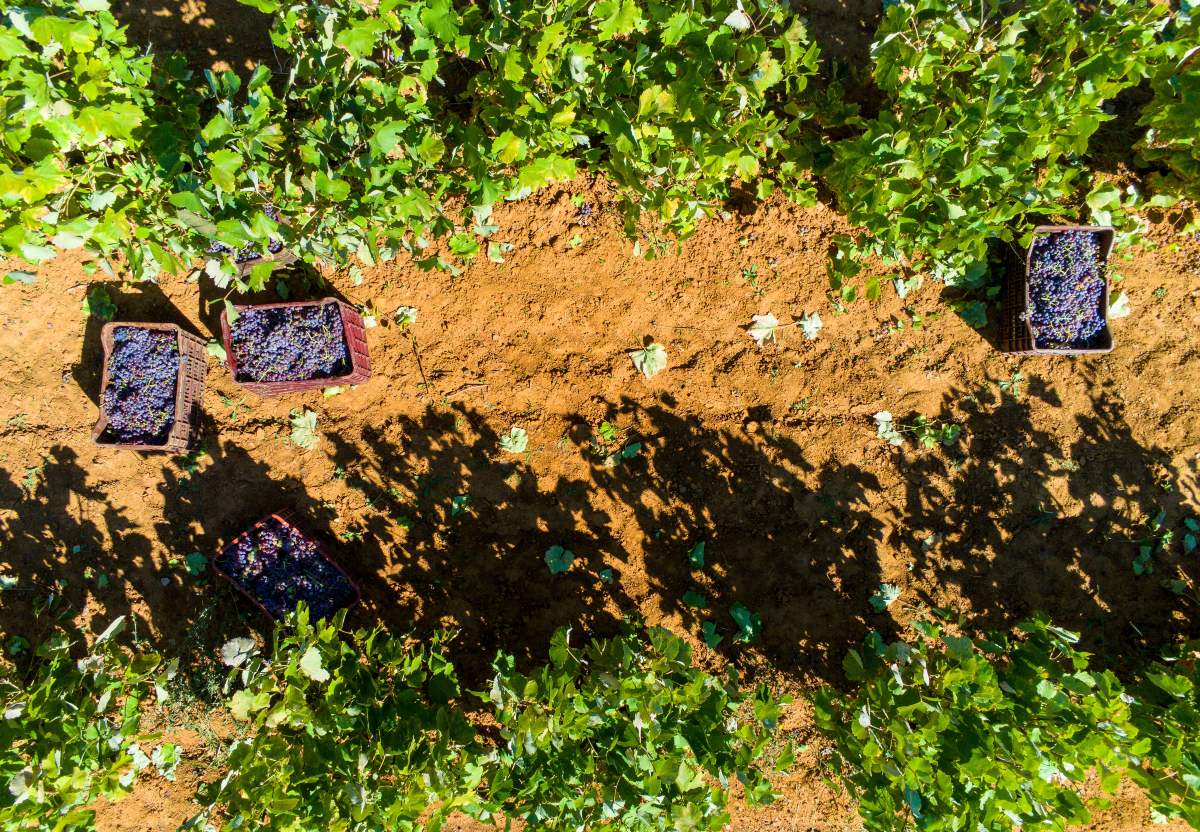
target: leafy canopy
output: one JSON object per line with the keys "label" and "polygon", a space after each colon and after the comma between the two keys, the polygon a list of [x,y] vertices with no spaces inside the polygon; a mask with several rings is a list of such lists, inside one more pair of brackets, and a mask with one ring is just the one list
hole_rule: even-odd
{"label": "leafy canopy", "polygon": [[[251,724],[254,734],[231,744],[225,776],[200,790],[200,802],[206,807],[191,826],[223,819],[226,828],[255,827],[266,814],[277,829],[333,829],[340,830],[413,829],[423,816],[433,827],[455,807],[455,798],[465,790],[460,781],[465,750],[473,744],[475,734],[454,702],[460,694],[454,668],[444,656],[445,636],[437,635],[425,646],[411,646],[378,628],[343,637],[344,611],[331,620],[313,623],[303,608],[275,628],[274,648],[269,655],[257,653],[248,639],[233,640],[221,653],[232,669],[229,682],[238,686],[228,703],[234,719]],[[428,817],[431,804],[440,804]]]}
{"label": "leafy canopy", "polygon": [[762,687],[752,694],[740,688],[733,671],[724,679],[694,669],[688,644],[662,628],[593,642],[583,649],[570,646],[568,630],[559,630],[552,639],[549,664],[526,676],[517,671],[514,657],[502,654],[495,661],[496,676],[484,697],[500,727],[500,742],[485,763],[490,773],[478,800],[467,809],[482,820],[501,813],[519,816],[538,829],[618,829],[625,830],[698,829],[721,830],[730,820],[725,808],[732,778],[740,780],[751,803],[769,802],[773,794],[762,767],[781,706]]}
{"label": "leafy canopy", "polygon": [[[1180,22],[1165,45],[1165,56],[1153,81],[1154,98],[1143,109],[1140,124],[1148,129],[1139,146],[1141,161],[1162,168],[1151,175],[1151,184],[1159,192],[1150,204],[1169,205],[1180,199],[1188,200],[1193,206],[1200,205],[1200,54],[1195,48],[1200,42],[1200,16],[1186,20],[1180,14]],[[1200,219],[1194,216],[1189,230],[1200,228]]]}
{"label": "leafy canopy", "polygon": [[1157,823],[1172,819],[1183,819],[1193,828],[1200,828],[1200,642],[1191,642],[1169,652],[1165,662],[1152,665],[1133,692],[1136,697],[1132,704],[1133,721],[1150,746],[1140,757],[1141,765],[1131,766],[1129,777],[1145,790],[1150,800],[1152,817]]}
{"label": "leafy canopy", "polygon": [[913,644],[899,642],[889,645],[873,632],[862,651],[852,651],[843,663],[848,677],[860,687],[846,696],[825,688],[814,700],[817,725],[834,743],[834,762],[840,777],[856,797],[867,831],[878,832],[916,828],[930,832],[970,829],[996,830],[1013,828],[1057,830],[1088,821],[1090,813],[1075,790],[1094,770],[1104,791],[1114,792],[1132,757],[1146,753],[1151,743],[1137,738],[1128,696],[1110,671],[1089,670],[1089,656],[1074,648],[1075,635],[1037,618],[1019,627],[1020,635],[981,640],[946,635],[936,624],[919,623],[920,640]]}
{"label": "leafy canopy", "polygon": [[[1014,5],[995,0],[917,0],[889,5],[872,46],[873,77],[884,99],[878,117],[854,120],[857,133],[834,144],[831,163],[822,172],[852,223],[865,228],[858,236],[843,238],[829,268],[833,287],[852,299],[854,290],[843,282],[858,273],[865,256],[874,255],[909,272],[931,273],[947,283],[977,288],[987,283],[989,243],[1021,241],[1038,218],[1074,218],[1075,206],[1088,184],[1082,159],[1099,124],[1110,119],[1101,104],[1150,75],[1159,56],[1155,39],[1165,23],[1165,7],[1147,0],[1107,0],[1085,6],[1066,0]],[[871,283],[867,295],[878,295],[879,282]]]}
{"label": "leafy canopy", "polygon": [[85,248],[100,256],[107,271],[113,273],[112,259],[121,254],[135,276],[153,278],[162,270],[175,271],[194,253],[186,240],[175,240],[180,227],[165,200],[171,178],[184,171],[187,161],[184,137],[195,131],[193,97],[187,90],[188,78],[181,59],[159,60],[127,44],[125,34],[109,10],[108,0],[43,0],[28,5],[0,0],[0,109],[7,115],[0,153],[0,256],[18,257],[35,264],[51,259],[58,250]]}
{"label": "leafy canopy", "polygon": [[577,161],[606,174],[617,184],[628,232],[635,233],[641,212],[651,212],[684,237],[729,196],[734,182],[753,184],[760,199],[779,186],[793,199],[812,204],[816,191],[809,177],[811,143],[806,133],[805,91],[817,68],[818,52],[803,21],[778,0],[758,0],[744,5],[736,0],[711,0],[682,4],[665,0],[594,0],[491,2],[482,35],[485,70],[472,78],[468,93],[482,134],[467,145],[485,140],[481,151],[469,146],[463,150],[515,168],[520,194],[574,175]]}
{"label": "leafy canopy", "polygon": [[244,83],[233,71],[190,78],[180,57],[148,55],[130,48],[103,0],[47,0],[29,12],[0,0],[1,105],[14,116],[0,145],[0,199],[10,215],[0,227],[0,253],[40,263],[61,249],[83,247],[100,255],[111,272],[118,254],[133,277],[151,278],[200,263],[220,287],[263,289],[273,266],[265,262],[239,268],[232,253],[284,247],[309,262],[376,264],[407,252],[423,267],[455,269],[436,242],[447,239],[449,255],[463,262],[478,256],[494,205],[576,176],[579,164],[612,177],[630,235],[645,211],[685,236],[742,182],[763,197],[779,186],[795,199],[813,200],[804,95],[819,55],[801,20],[779,0],[757,0],[738,18],[736,0],[705,0],[683,8],[663,0],[524,0],[475,4],[448,0],[242,0],[274,16],[270,36],[285,72],[259,65]]}
{"label": "leafy canopy", "polygon": [[0,670],[0,699],[3,707],[0,734],[0,828],[68,832],[93,829],[94,810],[84,808],[101,796],[114,800],[130,792],[139,773],[152,765],[165,775],[171,777],[178,755],[175,745],[165,743],[150,750],[148,743],[156,738],[140,731],[142,704],[153,696],[164,701],[166,676],[157,653],[131,653],[116,642],[125,622],[121,616],[94,640],[89,651],[78,661],[72,655],[74,637],[60,628],[16,666],[6,662]]}

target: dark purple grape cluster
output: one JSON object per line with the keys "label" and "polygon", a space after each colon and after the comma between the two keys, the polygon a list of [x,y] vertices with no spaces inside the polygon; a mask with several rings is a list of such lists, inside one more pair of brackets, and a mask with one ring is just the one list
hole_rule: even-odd
{"label": "dark purple grape cluster", "polygon": [[[209,252],[226,254],[235,253],[234,262],[240,264],[260,259],[265,255],[260,248],[252,244],[240,249],[235,252],[231,247],[216,241],[212,241],[209,248]],[[283,242],[271,238],[268,243],[268,253],[277,254],[283,249]],[[279,218],[278,210],[268,204],[263,210],[263,214],[272,220],[278,222]]]}
{"label": "dark purple grape cluster", "polygon": [[101,441],[155,445],[166,443],[175,418],[176,390],[180,360],[177,336],[174,332],[128,326],[114,328],[112,349],[108,361],[108,382],[102,395],[102,407],[109,424]]}
{"label": "dark purple grape cluster", "polygon": [[239,586],[260,602],[270,615],[280,618],[292,611],[300,601],[306,604],[314,618],[328,618],[339,609],[350,605],[357,597],[356,591],[346,576],[323,556],[315,543],[301,535],[296,530],[272,517],[241,536],[217,556],[216,565]]}
{"label": "dark purple grape cluster", "polygon": [[1057,232],[1035,238],[1030,258],[1029,279],[1030,308],[1027,313],[1027,319],[1032,329],[1036,346],[1041,349],[1077,349],[1089,347],[1104,327],[1105,284],[1099,236],[1094,232],[1078,230]]}
{"label": "dark purple grape cluster", "polygon": [[323,305],[265,308],[249,308],[242,310],[231,326],[231,341],[238,368],[237,379],[241,381],[262,382],[299,381],[347,375],[352,369],[339,307],[334,301]]}

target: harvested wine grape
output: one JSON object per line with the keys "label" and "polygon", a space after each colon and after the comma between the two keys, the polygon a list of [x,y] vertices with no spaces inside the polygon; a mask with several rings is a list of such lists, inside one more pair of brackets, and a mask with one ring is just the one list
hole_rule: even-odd
{"label": "harvested wine grape", "polygon": [[252,307],[243,309],[231,326],[231,342],[237,366],[237,380],[253,382],[299,381],[344,376],[352,370],[340,309],[334,301],[325,304],[274,308]]}
{"label": "harvested wine grape", "polygon": [[1089,347],[1105,327],[1104,306],[1105,283],[1099,235],[1092,231],[1072,230],[1036,237],[1032,248],[1028,278],[1030,307],[1027,315],[1036,346],[1041,349],[1079,349]]}
{"label": "harvested wine grape", "polygon": [[314,618],[326,618],[357,600],[357,592],[344,574],[323,556],[316,544],[276,518],[271,517],[244,534],[222,552],[215,561],[218,568],[252,597],[258,600],[272,617],[279,618],[292,611],[301,600],[308,606]]}
{"label": "harvested wine grape", "polygon": [[178,339],[174,332],[128,326],[113,330],[113,346],[108,361],[108,382],[103,392],[102,406],[108,425],[101,439],[112,442],[156,445],[165,443],[174,424],[179,361]]}

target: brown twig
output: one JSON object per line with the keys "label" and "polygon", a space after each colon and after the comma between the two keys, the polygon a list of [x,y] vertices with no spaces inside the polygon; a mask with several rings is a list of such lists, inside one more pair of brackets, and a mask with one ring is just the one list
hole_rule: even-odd
{"label": "brown twig", "polygon": [[429,383],[423,368],[419,351],[415,336],[410,330],[409,335],[410,341],[418,369],[422,379],[424,388],[429,389]]}

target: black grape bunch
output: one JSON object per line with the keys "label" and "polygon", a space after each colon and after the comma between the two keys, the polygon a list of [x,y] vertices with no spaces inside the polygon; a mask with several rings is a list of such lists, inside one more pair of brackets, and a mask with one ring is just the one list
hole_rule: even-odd
{"label": "black grape bunch", "polygon": [[269,614],[279,619],[293,610],[299,602],[305,602],[314,618],[328,618],[336,611],[353,603],[358,594],[344,574],[323,557],[316,544],[289,526],[272,517],[255,527],[219,556],[218,565],[226,574],[259,601]]}
{"label": "black grape bunch", "polygon": [[318,306],[251,308],[243,310],[231,326],[231,340],[238,371],[238,381],[263,382],[298,381],[347,375],[352,369],[339,306],[332,302]]}
{"label": "black grape bunch", "polygon": [[[261,259],[265,256],[260,248],[252,244],[235,251],[231,247],[216,241],[212,241],[209,247],[209,252],[216,254],[235,254],[234,263],[241,264]],[[283,249],[283,243],[275,239],[269,239],[267,251],[271,254],[277,254]],[[277,210],[274,206],[266,205],[261,212],[275,222],[279,222],[279,215]]]}
{"label": "black grape bunch", "polygon": [[134,327],[117,327],[113,332],[113,346],[108,363],[108,383],[104,390],[102,407],[108,422],[107,433],[118,442],[153,445],[165,443],[174,424],[177,385],[180,359],[177,338],[174,332]]}
{"label": "black grape bunch", "polygon": [[1099,236],[1092,231],[1070,230],[1038,237],[1033,243],[1029,273],[1030,308],[1028,318],[1037,347],[1042,349],[1085,348],[1103,330],[1105,323],[1103,312],[1105,283]]}

